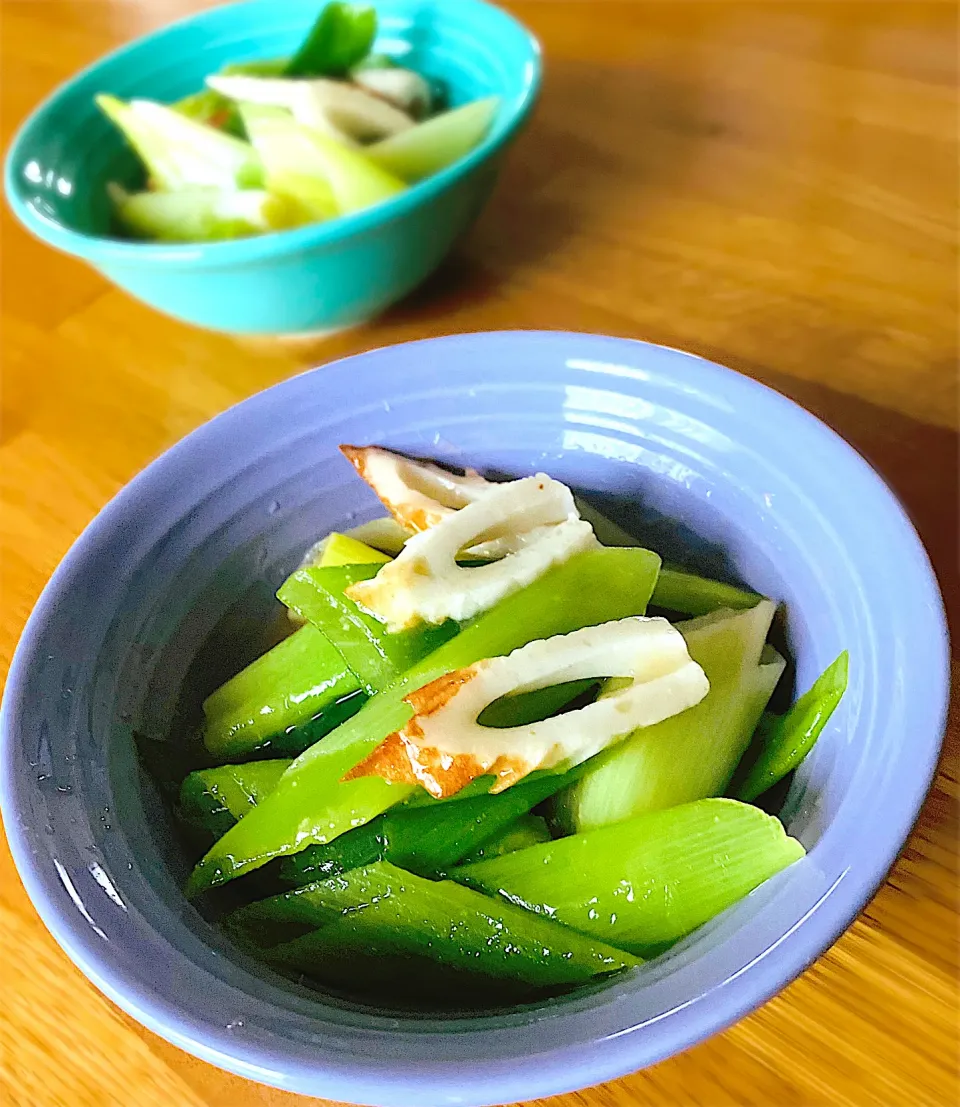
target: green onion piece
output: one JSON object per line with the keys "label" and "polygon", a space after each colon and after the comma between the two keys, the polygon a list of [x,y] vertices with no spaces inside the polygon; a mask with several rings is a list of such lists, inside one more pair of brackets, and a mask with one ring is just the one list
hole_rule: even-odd
{"label": "green onion piece", "polygon": [[[228,928],[256,934],[257,928],[279,921],[322,927],[337,918],[371,943],[388,941],[393,951],[424,956],[450,966],[541,986],[579,983],[638,964],[637,959],[602,942],[450,882],[433,882],[382,862],[329,880],[320,881],[238,910],[229,919]],[[309,967],[314,956],[330,956],[327,942],[314,947],[310,935],[266,952],[271,960],[300,968]]]}
{"label": "green onion piece", "polygon": [[414,183],[439,171],[468,154],[487,134],[499,108],[499,97],[490,97],[441,114],[364,148],[364,154],[369,160],[403,181]]}
{"label": "green onion piece", "polygon": [[286,109],[241,102],[240,111],[245,127],[266,171],[268,186],[272,191],[292,196],[306,204],[315,204],[319,214],[325,202],[329,207],[326,216],[352,213],[377,204],[404,190],[406,186],[403,181],[371,161],[365,154],[297,122]]}
{"label": "green onion piece", "polygon": [[672,612],[693,616],[700,616],[723,608],[737,610],[755,607],[763,597],[728,584],[702,577],[674,567],[663,566],[651,602],[653,606]]}
{"label": "green onion piece", "polygon": [[264,741],[308,720],[345,697],[360,691],[360,684],[339,653],[320,632],[307,624],[249,665],[207,698],[203,706],[205,718],[203,737],[207,749],[217,757],[236,758],[248,755]]}
{"label": "green onion piece", "polygon": [[263,182],[263,171],[257,154],[249,144],[179,113],[172,108],[145,100],[125,102],[106,94],[95,97],[96,104],[121,131],[142,160],[153,183],[160,190],[172,191],[188,187],[207,187],[223,189],[260,188]]}
{"label": "green onion piece", "polygon": [[127,193],[116,185],[109,188],[117,219],[126,231],[138,237],[165,242],[202,242],[228,240],[276,231],[302,225],[308,217],[295,201],[260,190],[237,191],[206,187],[181,188],[174,192],[153,192]]}
{"label": "green onion piece", "polygon": [[737,798],[750,803],[800,765],[815,744],[819,736],[841,699],[847,687],[849,656],[844,650],[818,678],[810,689],[800,697],[783,717],[767,716],[758,736],[760,749],[745,778],[735,791]]}
{"label": "green onion piece", "polygon": [[[575,779],[582,770],[578,767],[565,774],[538,773],[497,795],[481,794],[441,801],[425,796],[422,803],[398,805],[385,814],[322,845],[314,845],[284,860],[281,872],[284,878],[299,884],[342,873],[377,860],[388,860],[401,867],[425,876],[439,876],[478,848],[517,828],[519,818]],[[483,787],[488,790],[494,781],[489,777],[483,779]]]}
{"label": "green onion piece", "polygon": [[380,569],[382,561],[341,566],[313,567],[298,570],[284,582],[277,594],[281,602],[317,628],[337,650],[350,670],[355,674],[368,694],[373,694],[391,684],[405,671],[455,635],[460,627],[451,620],[439,627],[421,626],[399,633],[387,633],[384,625],[345,596],[345,590],[358,581],[372,579]]}
{"label": "green onion piece", "polygon": [[521,816],[507,827],[502,833],[486,842],[462,860],[464,864],[505,855],[535,845],[550,841],[552,837],[546,820],[540,816],[528,814]]}
{"label": "green onion piece", "polygon": [[290,759],[274,759],[244,764],[228,765],[194,771],[184,779],[180,794],[180,812],[183,818],[192,825],[205,829],[219,837],[260,802],[263,797],[274,788],[280,777],[290,765]]}
{"label": "green onion piece", "polygon": [[638,818],[454,869],[450,875],[456,880],[642,956],[682,938],[805,854],[802,844],[787,836],[778,820],[749,805],[729,799],[713,798],[643,815]]}
{"label": "green onion piece", "polygon": [[324,7],[304,41],[286,65],[284,75],[291,77],[343,77],[370,52],[377,32],[377,15],[373,6],[332,2]]}

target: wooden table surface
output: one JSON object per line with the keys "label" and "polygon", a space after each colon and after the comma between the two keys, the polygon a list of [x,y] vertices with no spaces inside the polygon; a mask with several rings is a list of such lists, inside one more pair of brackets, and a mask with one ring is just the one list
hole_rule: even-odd
{"label": "wooden table surface", "polygon": [[[97,274],[33,241],[3,212],[0,664],[6,667],[23,623],[49,573],[96,510],[147,462],[216,411],[305,367],[369,347],[438,333],[504,327],[568,328],[639,337],[696,351],[772,384],[825,419],[870,459],[904,500],[931,554],[957,626],[957,9],[953,3],[520,0],[510,5],[544,41],[548,72],[538,115],[510,160],[498,193],[470,238],[425,290],[375,323],[321,343],[239,342],[168,321],[109,287]],[[786,992],[725,1033],[642,1074],[550,1102],[552,1107],[658,1104],[703,1107],[917,1107],[958,1102],[957,723],[954,714],[937,783],[889,881],[846,935]],[[312,1102],[231,1077],[177,1050],[122,1015],[77,972],[44,931],[0,847],[0,1101],[22,1107],[291,1107]],[[2,127],[4,147],[23,116],[59,82],[105,50],[200,5],[196,0],[2,0]]]}

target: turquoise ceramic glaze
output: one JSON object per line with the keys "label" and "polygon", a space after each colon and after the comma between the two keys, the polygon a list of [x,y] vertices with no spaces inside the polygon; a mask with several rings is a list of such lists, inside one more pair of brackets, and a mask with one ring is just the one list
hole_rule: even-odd
{"label": "turquoise ceramic glaze", "polygon": [[330,223],[238,241],[189,245],[152,245],[113,238],[105,182],[136,183],[140,167],[118,132],[97,110],[92,99],[99,92],[171,102],[201,87],[206,76],[228,62],[283,56],[295,48],[319,10],[321,0],[251,0],[214,9],[170,26],[106,56],[58,90],[25,123],[9,152],[5,174],[6,195],[15,213],[32,233],[51,245],[85,260],[134,296],[175,317],[213,329],[251,333],[292,333],[351,325],[371,317],[412,290],[432,272],[479,212],[494,185],[503,151],[528,116],[540,83],[540,59],[537,41],[509,15],[479,0],[379,0],[380,31],[375,48],[446,84],[453,106],[494,94],[502,98],[502,108],[487,139],[466,158],[385,203]]}

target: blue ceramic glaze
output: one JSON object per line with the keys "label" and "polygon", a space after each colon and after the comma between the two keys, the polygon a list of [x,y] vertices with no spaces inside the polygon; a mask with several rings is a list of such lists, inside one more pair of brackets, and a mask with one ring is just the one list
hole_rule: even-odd
{"label": "blue ceramic glaze", "polygon": [[[180,1047],[236,1073],[300,1093],[388,1107],[468,1107],[547,1096],[620,1076],[700,1041],[762,1003],[824,951],[866,903],[898,853],[929,786],[940,746],[948,688],[946,627],[928,558],[897,502],[869,466],[828,428],[781,396],[735,373],[681,352],[635,342],[576,334],[523,332],[468,335],[376,350],[286,381],[228,411],[180,442],[131,483],[89,526],[46,587],[17,650],[2,707],[2,810],[11,849],[31,899],[58,942],[98,987],[132,1016]],[[245,959],[182,898],[184,871],[150,780],[138,766],[133,734],[163,738],[185,685],[195,700],[257,648],[238,633],[274,611],[271,593],[316,536],[378,515],[376,501],[335,449],[343,442],[378,443],[447,461],[519,475],[542,470],[619,507],[619,518],[675,560],[744,582],[786,604],[788,637],[802,689],[844,648],[850,652],[850,689],[792,786],[783,817],[810,854],[669,952],[628,975],[544,1005],[470,1018],[397,1018],[336,1003],[290,985]]]}
{"label": "blue ceramic glaze", "polygon": [[5,166],[5,190],[13,211],[32,233],[51,245],[83,259],[137,298],[175,317],[213,329],[247,333],[292,333],[347,326],[369,318],[411,291],[432,272],[481,210],[496,180],[503,152],[529,115],[540,84],[540,54],[535,38],[507,14],[481,0],[376,0],[380,31],[375,46],[447,86],[453,107],[491,94],[502,97],[501,108],[488,136],[469,156],[378,206],[325,224],[229,242],[179,245],[139,243],[112,237],[106,182],[113,180],[136,187],[143,174],[119,132],[97,109],[92,98],[100,92],[172,102],[202,87],[205,77],[229,62],[285,56],[293,51],[316,16],[321,0],[251,0],[212,9],[167,27],[106,56],[59,89],[24,124],[11,147]]}

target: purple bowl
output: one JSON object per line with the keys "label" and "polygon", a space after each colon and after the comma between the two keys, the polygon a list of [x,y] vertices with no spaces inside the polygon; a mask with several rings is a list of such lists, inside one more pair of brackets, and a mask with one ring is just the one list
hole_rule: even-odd
{"label": "purple bowl", "polygon": [[[69,552],[36,606],[14,658],[2,707],[2,811],[10,846],[28,893],[52,934],[81,970],[127,1013],[181,1048],[241,1075],[296,1092],[359,1103],[409,1107],[499,1104],[559,1093],[621,1076],[686,1048],[739,1018],[782,988],[835,940],[879,885],[910,830],[936,767],[948,694],[947,638],[940,596],[925,551],[894,497],[861,457],[820,422],[770,389],[689,354],[636,342],[578,334],[524,332],[465,335],[376,350],[286,381],[226,412],[165,453],[106,507]],[[213,682],[255,648],[247,630],[273,611],[272,592],[317,535],[379,515],[378,504],[336,452],[340,441],[379,443],[447,461],[524,475],[539,469],[619,507],[620,520],[669,558],[745,583],[786,603],[788,637],[802,688],[845,647],[850,653],[850,688],[812,755],[796,775],[782,817],[810,854],[663,956],[622,977],[538,1006],[469,1018],[394,1017],[329,1000],[290,984],[245,959],[183,899],[184,869],[155,788],[137,761],[134,734],[163,735],[187,687]]]}

